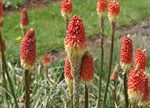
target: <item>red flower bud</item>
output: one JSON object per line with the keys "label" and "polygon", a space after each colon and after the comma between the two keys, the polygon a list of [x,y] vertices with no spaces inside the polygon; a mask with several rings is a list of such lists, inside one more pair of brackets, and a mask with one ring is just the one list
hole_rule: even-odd
{"label": "red flower bud", "polygon": [[[85,30],[83,25],[82,20],[80,17],[76,16],[74,16],[74,17],[70,19],[70,23],[69,23],[66,36],[65,40],[64,44],[65,42],[65,48],[69,58],[70,60],[70,58],[75,59],[77,58],[74,58],[76,56],[77,57],[77,55],[80,60],[81,58],[85,53],[87,50],[87,42],[85,34]],[[71,60],[70,62],[72,62]],[[73,57],[70,57],[71,56]]]}
{"label": "red flower bud", "polygon": [[135,68],[138,64],[138,68],[141,69],[145,69],[147,64],[147,55],[146,50],[137,49],[135,55],[134,62],[134,66]]}
{"label": "red flower bud", "polygon": [[94,78],[94,63],[92,55],[86,54],[83,58],[82,62],[80,75],[81,79],[81,81],[87,83],[87,84],[92,82],[92,81]]}
{"label": "red flower bud", "polygon": [[3,52],[5,52],[6,48],[6,45],[4,39],[2,38],[2,49],[1,46],[0,44],[0,53],[2,50],[3,48]]}
{"label": "red flower bud", "polygon": [[43,61],[44,66],[49,66],[51,62],[51,55],[49,54],[45,54],[47,55],[44,55],[43,59],[42,63]]}
{"label": "red flower bud", "polygon": [[105,0],[98,0],[97,5],[97,12],[99,16],[104,16],[104,15],[107,10],[107,1]]}
{"label": "red flower bud", "polygon": [[128,36],[124,36],[122,40],[122,44],[120,54],[120,63],[123,70],[129,70],[132,60],[132,56],[133,50],[132,41]]}
{"label": "red flower bud", "polygon": [[143,93],[142,98],[139,104],[140,106],[144,106],[148,103],[150,98],[149,97],[149,91],[148,82],[148,78],[149,77],[145,76],[144,83]]}
{"label": "red flower bud", "polygon": [[63,17],[66,17],[64,16],[68,15],[72,13],[72,1],[70,0],[62,0],[61,5],[61,12]]}
{"label": "red flower bud", "polygon": [[22,11],[21,17],[20,20],[20,26],[22,29],[26,29],[29,24],[28,13],[27,14],[27,9],[24,8]]}
{"label": "red flower bud", "polygon": [[117,80],[118,76],[118,71],[119,71],[118,67],[119,69],[119,64],[116,64],[116,65],[111,75],[110,79],[113,81]]}
{"label": "red flower bud", "polygon": [[108,17],[110,22],[116,22],[120,14],[120,5],[117,1],[113,1],[109,3],[111,4],[108,5]]}
{"label": "red flower bud", "polygon": [[144,71],[141,69],[142,70],[138,70],[132,69],[129,74],[128,85],[128,92],[129,98],[131,103],[134,103],[139,102],[142,96],[144,85]]}
{"label": "red flower bud", "polygon": [[73,80],[73,78],[71,74],[71,65],[67,56],[65,62],[64,73],[65,79],[69,80]]}
{"label": "red flower bud", "polygon": [[71,74],[71,65],[69,61],[68,57],[66,57],[64,69],[64,73],[65,81],[68,87],[70,95],[72,95],[73,88],[72,84],[73,86],[73,78]]}
{"label": "red flower bud", "polygon": [[34,64],[36,60],[36,42],[35,33],[34,29],[29,29],[31,30],[28,30],[26,34],[21,43],[20,52],[20,57],[22,66],[26,69],[30,69]]}

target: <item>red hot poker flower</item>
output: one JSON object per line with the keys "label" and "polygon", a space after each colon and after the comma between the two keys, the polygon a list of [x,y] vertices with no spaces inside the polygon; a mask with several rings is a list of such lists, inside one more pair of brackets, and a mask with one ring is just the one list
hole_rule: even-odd
{"label": "red hot poker flower", "polygon": [[64,69],[64,73],[65,81],[68,87],[70,94],[71,96],[72,94],[73,88],[72,84],[73,86],[73,78],[71,74],[71,65],[69,61],[68,57],[66,57]]}
{"label": "red hot poker flower", "polygon": [[66,58],[64,70],[64,73],[65,79],[69,80],[73,80],[73,78],[71,74],[71,65],[67,56]]}
{"label": "red hot poker flower", "polygon": [[66,36],[65,40],[64,44],[65,42],[65,48],[68,55],[69,60],[71,63],[72,64],[75,59],[79,59],[81,62],[82,57],[85,53],[87,50],[87,42],[85,34],[85,30],[83,25],[82,20],[80,17],[76,16],[72,17],[74,18],[71,18],[69,23]]}
{"label": "red hot poker flower", "polygon": [[72,1],[70,0],[62,0],[61,5],[61,12],[63,17],[66,17],[64,16],[68,15],[72,13]]}
{"label": "red hot poker flower", "polygon": [[6,45],[4,39],[2,37],[2,48],[1,50],[1,45],[0,48],[0,52],[2,51],[3,48],[3,51],[4,53],[6,49]]}
{"label": "red hot poker flower", "polygon": [[147,55],[146,50],[137,49],[135,55],[134,64],[134,66],[135,68],[138,64],[139,67],[137,68],[141,69],[145,69],[147,64]]}
{"label": "red hot poker flower", "polygon": [[2,0],[0,0],[0,17],[3,17],[3,5]]}
{"label": "red hot poker flower", "polygon": [[105,0],[98,0],[97,5],[97,12],[99,16],[104,16],[104,15],[107,10],[107,1]]}
{"label": "red hot poker flower", "polygon": [[22,29],[26,29],[29,24],[29,20],[28,16],[27,9],[24,8],[22,11],[22,13],[20,19],[20,26]]}
{"label": "red hot poker flower", "polygon": [[66,46],[70,46],[72,48],[70,49],[76,50],[83,49],[87,48],[87,42],[85,34],[85,30],[83,25],[82,20],[80,17],[76,16],[74,16],[74,17],[70,19],[70,22],[68,26],[67,34],[65,40],[65,44]]}
{"label": "red hot poker flower", "polygon": [[116,22],[120,14],[120,5],[117,1],[113,1],[109,3],[111,4],[108,5],[108,17],[110,22]]}
{"label": "red hot poker flower", "polygon": [[132,60],[132,56],[133,50],[132,41],[129,36],[128,34],[128,36],[124,36],[122,40],[122,44],[120,54],[120,63],[123,70],[129,70]]}
{"label": "red hot poker flower", "polygon": [[81,81],[87,84],[90,84],[92,81],[94,77],[94,63],[93,58],[91,54],[85,54],[83,58],[82,64],[81,67],[80,78],[81,76]]}
{"label": "red hot poker flower", "polygon": [[35,31],[32,27],[32,29],[28,30],[26,34],[21,43],[20,52],[20,57],[22,66],[26,69],[30,69],[34,64],[36,60],[36,40],[35,35]]}
{"label": "red hot poker flower", "polygon": [[135,103],[139,102],[143,94],[144,82],[144,78],[145,80],[144,76],[144,72],[141,68],[141,70],[138,70],[132,69],[129,74],[128,85],[128,92],[129,98],[131,103]]}
{"label": "red hot poker flower", "polygon": [[144,106],[148,103],[150,98],[149,97],[149,91],[148,82],[148,78],[149,77],[145,76],[144,82],[144,86],[143,90],[144,88],[142,98],[140,103],[139,104],[140,106]]}
{"label": "red hot poker flower", "polygon": [[51,55],[50,54],[46,54],[43,58],[43,61],[42,61],[44,65],[45,66],[49,66],[51,62]]}

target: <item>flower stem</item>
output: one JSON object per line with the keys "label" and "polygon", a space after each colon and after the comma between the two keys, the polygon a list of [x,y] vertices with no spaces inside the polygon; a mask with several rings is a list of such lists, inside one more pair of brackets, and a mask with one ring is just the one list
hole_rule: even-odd
{"label": "flower stem", "polygon": [[25,69],[25,108],[30,108],[30,84],[29,79],[30,81],[29,76],[29,70],[27,69]]}
{"label": "flower stem", "polygon": [[80,68],[81,62],[80,64],[81,60],[80,62],[77,58],[72,65],[72,69],[73,81],[73,108],[79,108],[79,98],[80,84]]}
{"label": "flower stem", "polygon": [[73,80],[73,108],[79,108],[79,89],[80,77],[77,73]]}
{"label": "flower stem", "polygon": [[69,23],[69,16],[66,16],[65,21],[66,19],[66,30],[67,30]]}
{"label": "flower stem", "polygon": [[23,31],[24,37],[25,35],[27,30],[24,28]]}
{"label": "flower stem", "polygon": [[45,79],[48,79],[49,81],[48,72],[48,66],[44,66],[44,75]]}
{"label": "flower stem", "polygon": [[13,84],[11,78],[7,69],[7,66],[4,53],[2,44],[2,40],[1,31],[0,33],[0,37],[1,51],[2,61],[4,72],[5,74],[6,72],[6,76],[7,76],[10,88],[15,102],[16,108],[19,108],[16,97],[14,90]]}
{"label": "flower stem", "polygon": [[100,103],[101,99],[101,86],[102,76],[103,70],[104,56],[104,50],[103,46],[104,34],[104,18],[102,15],[100,18],[100,28],[101,42],[101,63],[99,77],[99,93],[98,91],[99,94],[98,99],[98,103],[97,108],[100,108],[100,105],[101,101]]}
{"label": "flower stem", "polygon": [[110,55],[109,65],[109,69],[108,74],[107,81],[105,89],[105,91],[104,95],[102,108],[107,108],[105,107],[107,96],[108,88],[110,81],[110,77],[112,65],[113,55],[114,43],[114,39],[115,31],[116,23],[114,22],[110,23],[112,24],[112,31],[111,42]]}
{"label": "flower stem", "polygon": [[85,108],[88,108],[88,89],[86,83],[85,86]]}
{"label": "flower stem", "polygon": [[128,100],[127,87],[127,73],[125,71],[124,76],[124,92],[125,100],[125,104],[126,108],[128,108]]}

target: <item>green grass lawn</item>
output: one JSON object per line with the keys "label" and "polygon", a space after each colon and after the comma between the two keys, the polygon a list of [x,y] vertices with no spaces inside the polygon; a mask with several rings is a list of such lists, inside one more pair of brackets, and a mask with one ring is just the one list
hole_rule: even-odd
{"label": "green grass lawn", "polygon": [[[65,23],[60,13],[60,2],[52,4],[50,4],[46,7],[41,9],[34,9],[29,11],[30,25],[30,27],[35,28],[36,32],[37,44],[37,55],[38,57],[42,55],[48,51],[52,49],[58,51],[62,50],[64,49],[63,44],[65,36]],[[141,1],[139,0],[119,0],[121,7],[121,14],[119,20],[117,24],[118,28],[122,26],[126,26],[136,24],[140,22],[145,17],[150,15],[149,7],[150,3],[150,1],[148,0]],[[6,41],[7,47],[7,57],[13,59],[18,59],[19,57],[20,44],[21,40],[17,41],[16,42],[16,38],[23,35],[19,25],[20,19],[20,12],[16,12],[18,13],[11,13],[8,15],[4,17],[4,25],[3,32],[2,34]],[[94,36],[93,34],[97,34],[99,32],[98,23],[98,18],[96,10],[96,6],[97,0],[75,0],[73,4],[73,15],[78,15],[83,19],[86,31],[87,36],[90,38]],[[106,27],[105,32],[106,36],[110,36],[110,24],[108,21],[107,15],[106,17]]]}

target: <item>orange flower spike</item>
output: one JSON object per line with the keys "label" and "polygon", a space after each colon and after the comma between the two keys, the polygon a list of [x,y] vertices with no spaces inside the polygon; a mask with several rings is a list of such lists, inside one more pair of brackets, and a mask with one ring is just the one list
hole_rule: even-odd
{"label": "orange flower spike", "polygon": [[29,25],[29,21],[27,9],[25,7],[22,11],[22,13],[20,19],[20,27],[23,29],[27,29],[28,25]]}
{"label": "orange flower spike", "polygon": [[1,50],[1,45],[0,48],[0,52],[2,51],[3,48],[3,51],[4,53],[6,49],[6,45],[4,39],[2,37],[2,48]]}
{"label": "orange flower spike", "polygon": [[124,36],[122,40],[122,44],[120,54],[120,62],[121,68],[125,71],[130,69],[131,61],[132,63],[132,58],[133,48],[132,41],[129,36],[128,34],[128,36]]}
{"label": "orange flower spike", "polygon": [[70,94],[71,96],[72,94],[73,88],[72,84],[73,86],[73,78],[71,74],[71,65],[67,56],[65,62],[64,73],[65,81],[68,87]]}
{"label": "orange flower spike", "polygon": [[73,78],[71,74],[71,66],[68,58],[67,56],[65,62],[64,73],[65,79],[69,80],[73,80]]}
{"label": "orange flower spike", "polygon": [[105,12],[106,14],[107,8],[107,1],[105,0],[98,0],[97,5],[97,12],[99,16],[104,16]]}
{"label": "orange flower spike", "polygon": [[112,0],[108,6],[108,17],[110,22],[116,22],[117,21],[120,14],[120,4],[115,0],[113,2]]}
{"label": "orange flower spike", "polygon": [[128,85],[128,92],[129,98],[131,103],[138,103],[142,97],[143,93],[144,83],[144,71],[142,69],[137,71],[134,69],[132,69],[129,74]]}
{"label": "orange flower spike", "polygon": [[26,69],[29,69],[33,67],[36,60],[36,40],[35,35],[35,31],[32,27],[32,29],[28,30],[26,34],[21,43],[20,52],[20,57],[22,66]]}
{"label": "orange flower spike", "polygon": [[[85,30],[83,25],[82,20],[80,17],[76,16],[72,17],[74,18],[71,18],[69,23],[67,32],[65,40],[65,48],[68,55],[69,60],[71,63],[76,60],[73,59],[75,59],[77,58],[81,60],[83,55],[84,55],[87,50],[87,40],[85,34]],[[72,60],[70,60],[71,58]]]}
{"label": "orange flower spike", "polygon": [[50,54],[46,54],[43,58],[43,61],[42,61],[44,65],[45,66],[49,66],[51,62],[51,58],[52,59]]}
{"label": "orange flower spike", "polygon": [[80,17],[76,16],[73,17],[73,19],[72,17],[68,26],[67,34],[65,40],[65,44],[66,46],[70,46],[73,50],[86,49],[87,47],[87,43],[85,34],[85,30],[83,25],[82,20]]}
{"label": "orange flower spike", "polygon": [[62,0],[61,5],[61,13],[63,17],[67,17],[66,16],[71,14],[72,12],[72,0]]}
{"label": "orange flower spike", "polygon": [[148,78],[149,77],[145,76],[144,83],[144,88],[142,97],[141,102],[139,102],[140,107],[141,106],[146,106],[144,105],[148,104],[150,98],[149,95],[149,89],[148,82]]}
{"label": "orange flower spike", "polygon": [[2,31],[3,23],[3,5],[2,0],[0,0],[0,33]]}
{"label": "orange flower spike", "polygon": [[137,49],[135,55],[134,63],[134,67],[138,65],[139,65],[139,69],[145,69],[147,64],[147,54],[146,50]]}
{"label": "orange flower spike", "polygon": [[81,69],[80,75],[81,79],[81,82],[83,82],[87,84],[90,84],[94,78],[94,63],[93,58],[91,54],[85,54],[83,58]]}

